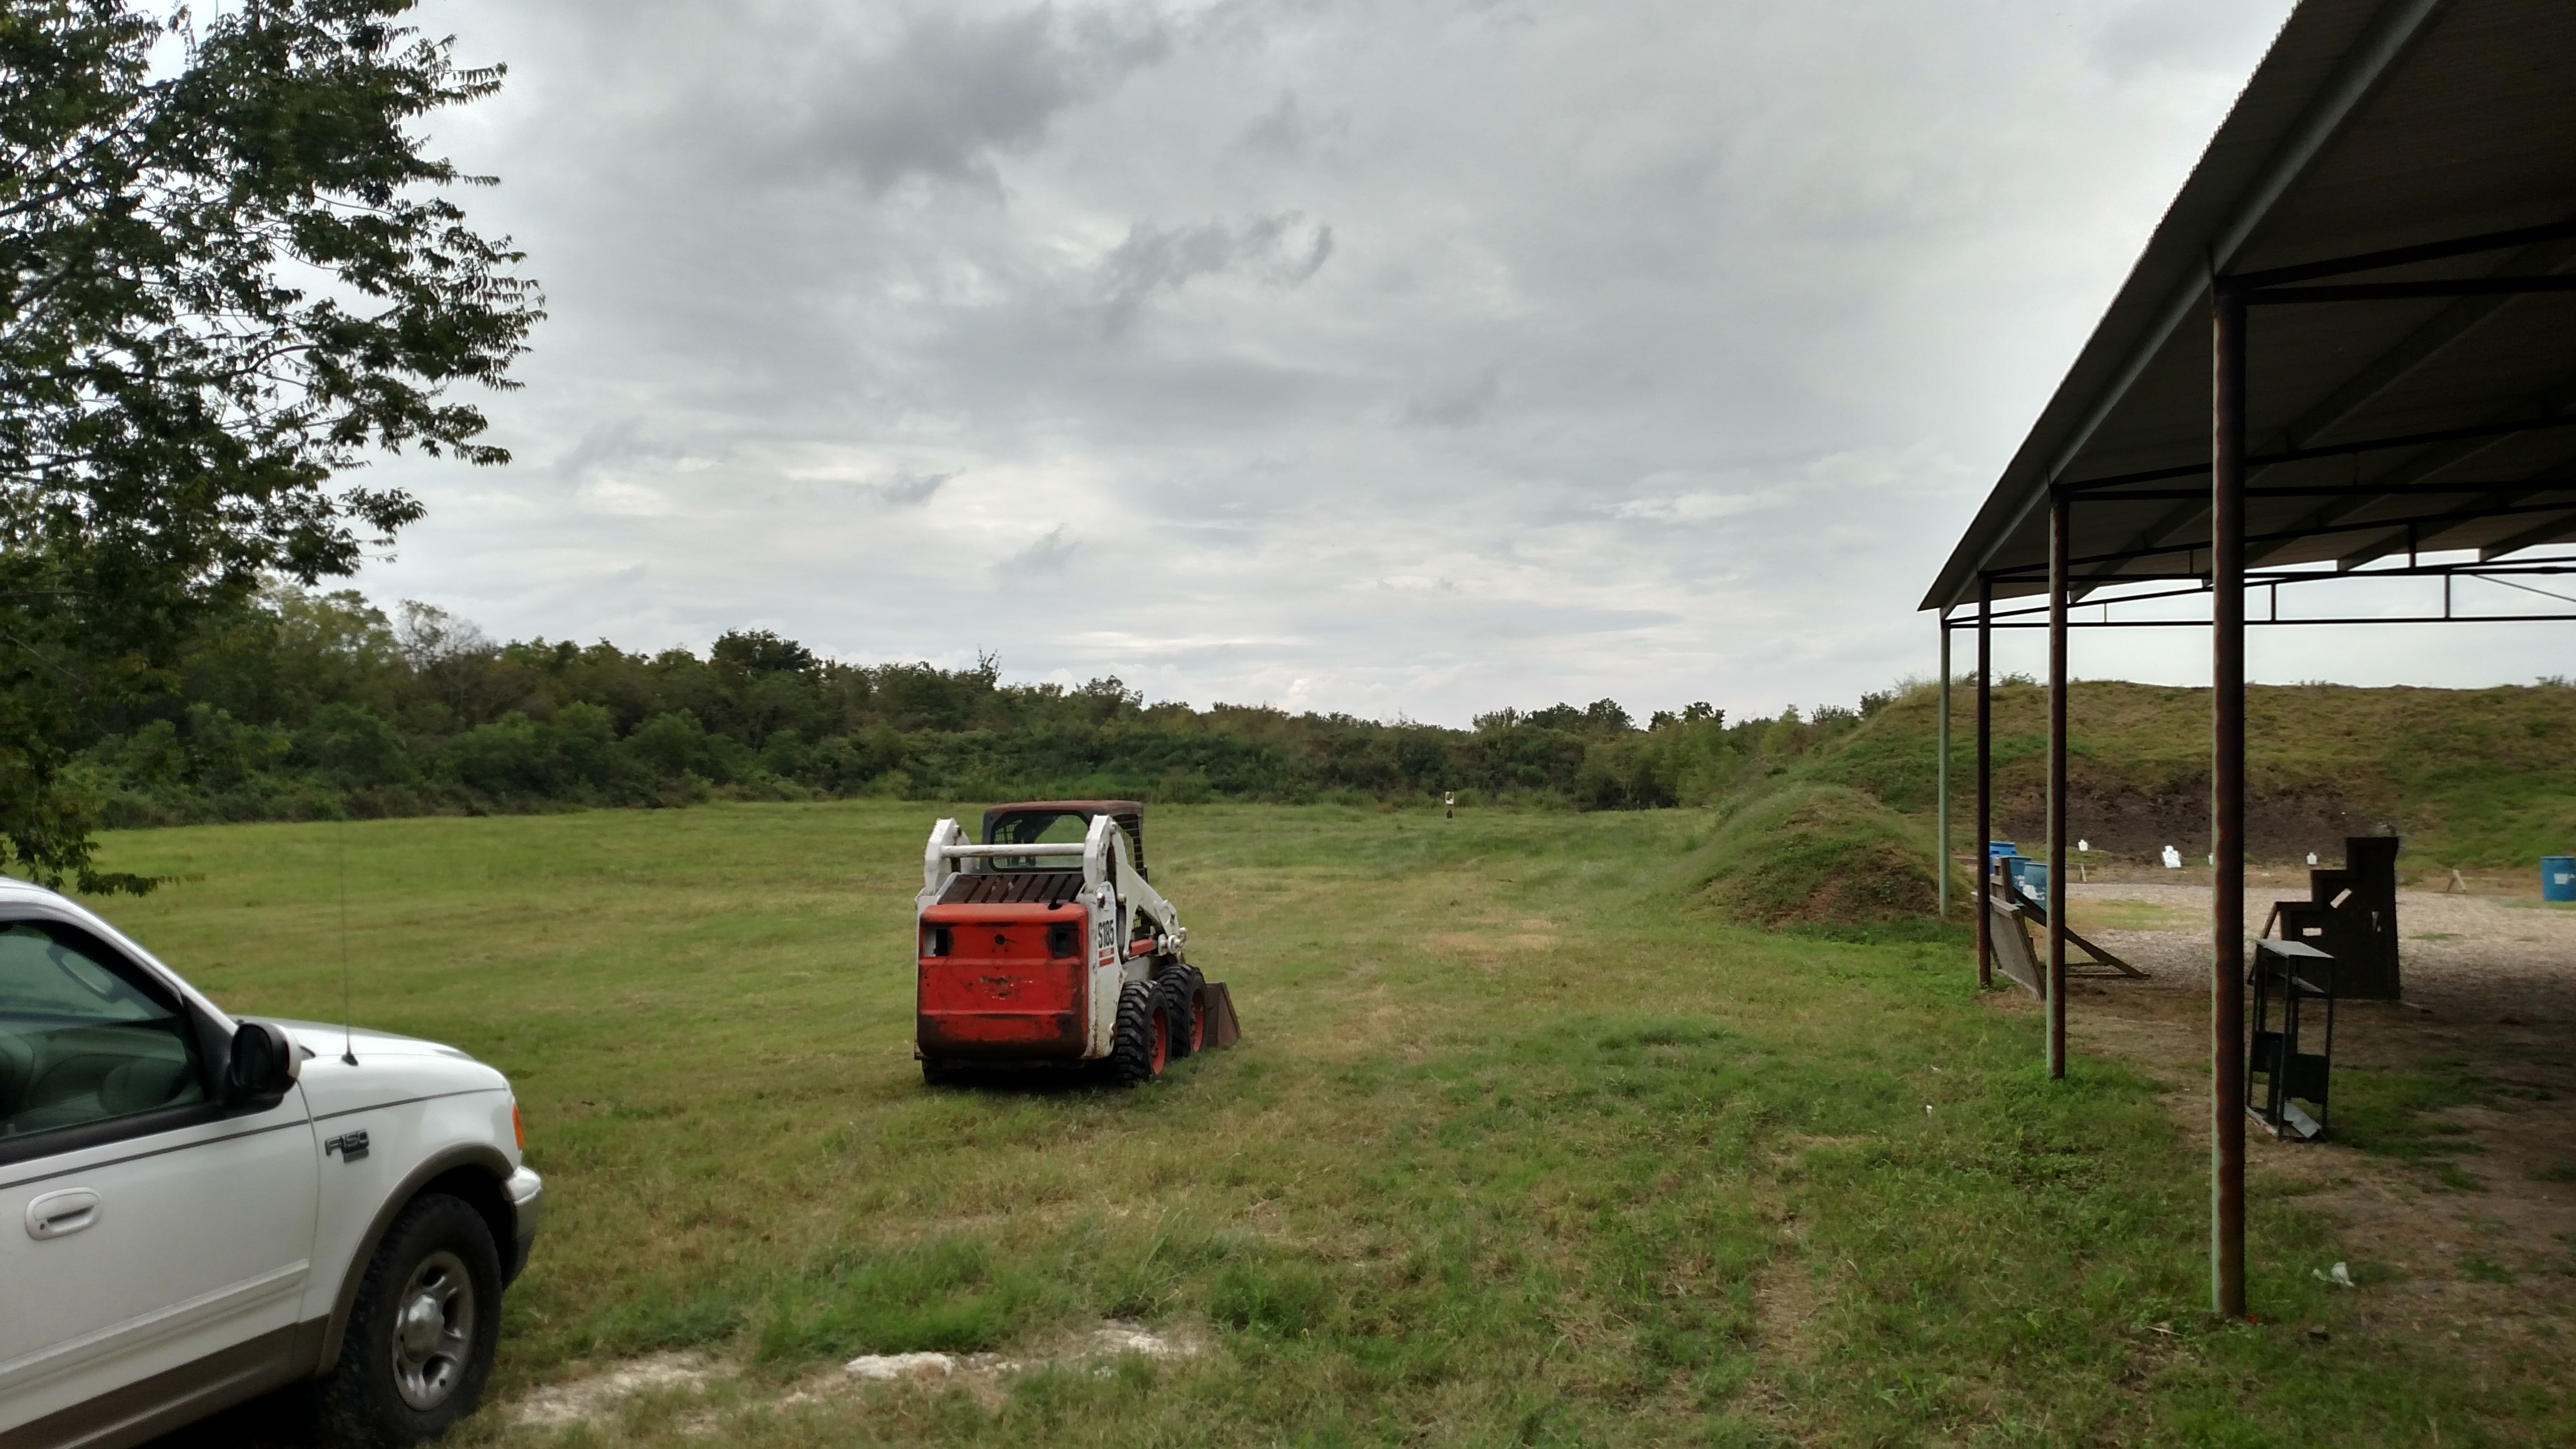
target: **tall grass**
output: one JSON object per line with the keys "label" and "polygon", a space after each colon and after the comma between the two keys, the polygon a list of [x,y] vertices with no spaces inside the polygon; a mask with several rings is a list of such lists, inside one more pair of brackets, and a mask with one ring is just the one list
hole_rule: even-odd
{"label": "tall grass", "polygon": [[[2150,1076],[2078,1055],[2068,1082],[2043,1080],[2034,1020],[2011,999],[1979,998],[1956,941],[1842,941],[1717,925],[1685,904],[1688,857],[1708,840],[1705,813],[1437,812],[1234,806],[1176,807],[1153,816],[1156,882],[1180,903],[1200,964],[1235,990],[1247,1036],[1141,1090],[925,1090],[911,1059],[910,895],[930,808],[862,802],[485,819],[193,828],[112,836],[108,863],[183,879],[111,914],[235,1010],[316,1017],[339,1012],[334,863],[346,844],[359,1020],[460,1044],[512,1074],[550,1192],[547,1231],[507,1308],[497,1399],[636,1354],[688,1346],[743,1370],[705,1394],[646,1396],[606,1422],[557,1434],[485,1413],[461,1443],[1030,1445],[1954,1444],[2361,1445],[2568,1443],[2576,1434],[2559,1342],[2466,1322],[2435,1331],[2329,1223],[2276,1195],[2253,1202],[2254,1326],[2205,1315],[2202,1166]],[[937,1348],[994,1351],[1038,1366],[981,1390],[965,1382],[806,1396],[847,1354]],[[1060,1345],[1107,1317],[1142,1320],[1205,1351],[1170,1363],[1061,1361]],[[2330,1291],[2310,1273],[2341,1258],[2372,1287]]]}

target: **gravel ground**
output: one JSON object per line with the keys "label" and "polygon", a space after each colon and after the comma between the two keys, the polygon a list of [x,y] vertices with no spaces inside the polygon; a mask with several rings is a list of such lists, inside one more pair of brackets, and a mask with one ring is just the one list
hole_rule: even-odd
{"label": "gravel ground", "polygon": [[[2545,905],[2534,898],[2400,889],[2399,895],[2400,975],[2406,1004],[2444,1017],[2532,1026],[2576,1025],[2576,907]],[[2211,949],[2204,935],[2212,891],[2205,885],[2122,882],[2070,885],[2075,928],[2154,977],[2149,986],[2207,992]],[[2108,902],[2140,902],[2170,914],[2151,929],[2088,928],[2087,916],[2099,919]],[[2276,901],[2304,895],[2294,887],[2268,884],[2247,890],[2246,920],[2258,930]]]}

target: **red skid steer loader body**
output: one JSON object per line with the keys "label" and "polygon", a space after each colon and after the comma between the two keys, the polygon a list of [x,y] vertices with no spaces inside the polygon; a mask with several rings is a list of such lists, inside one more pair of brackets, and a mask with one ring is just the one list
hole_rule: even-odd
{"label": "red skid steer loader body", "polygon": [[965,902],[935,905],[920,912],[918,1046],[924,1061],[1081,1061],[1089,1038],[1089,996],[1085,946],[1092,932],[1088,909],[1080,904],[1037,902]]}
{"label": "red skid steer loader body", "polygon": [[1187,935],[1172,905],[1149,884],[1143,860],[1142,804],[1130,801],[1043,801],[997,806],[984,814],[982,843],[970,842],[953,819],[937,822],[925,852],[925,884],[918,897],[917,1051],[927,1080],[940,1082],[965,1069],[1095,1067],[1117,1082],[1138,1083],[1157,1075],[1171,1059],[1240,1039],[1230,995],[1221,983],[1208,983],[1183,955]]}

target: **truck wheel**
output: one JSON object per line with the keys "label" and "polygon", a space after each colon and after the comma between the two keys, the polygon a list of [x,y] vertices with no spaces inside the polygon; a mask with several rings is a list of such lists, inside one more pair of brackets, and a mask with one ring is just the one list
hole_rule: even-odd
{"label": "truck wheel", "polygon": [[1138,1086],[1160,1074],[1168,1060],[1171,1034],[1167,999],[1156,982],[1128,982],[1122,987],[1107,1068],[1107,1077],[1113,1085]]}
{"label": "truck wheel", "polygon": [[426,1194],[408,1205],[395,1220],[363,1274],[334,1370],[315,1389],[318,1426],[326,1442],[360,1446],[407,1446],[435,1438],[474,1409],[492,1365],[498,1338],[502,1287],[498,1252],[484,1218],[463,1200],[443,1194]]}
{"label": "truck wheel", "polygon": [[1167,992],[1173,1033],[1171,1056],[1176,1059],[1191,1056],[1204,1047],[1206,1028],[1199,994],[1204,978],[1196,967],[1181,963],[1158,979]]}

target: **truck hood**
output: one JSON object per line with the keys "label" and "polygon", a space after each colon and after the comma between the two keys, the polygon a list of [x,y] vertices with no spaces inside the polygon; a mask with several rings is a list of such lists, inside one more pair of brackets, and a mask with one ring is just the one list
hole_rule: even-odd
{"label": "truck hood", "polygon": [[[300,1064],[299,1080],[312,1112],[318,1117],[470,1093],[492,1092],[508,1098],[509,1084],[500,1072],[454,1047],[388,1033],[322,1023],[279,1021],[296,1045],[311,1053]],[[343,1060],[344,1050],[356,1056],[355,1066]]]}
{"label": "truck hood", "polygon": [[438,1056],[468,1062],[475,1060],[467,1052],[451,1046],[369,1029],[315,1022],[280,1020],[275,1023],[287,1031],[292,1041],[315,1055],[335,1058],[352,1049],[362,1062],[370,1055],[407,1057]]}

